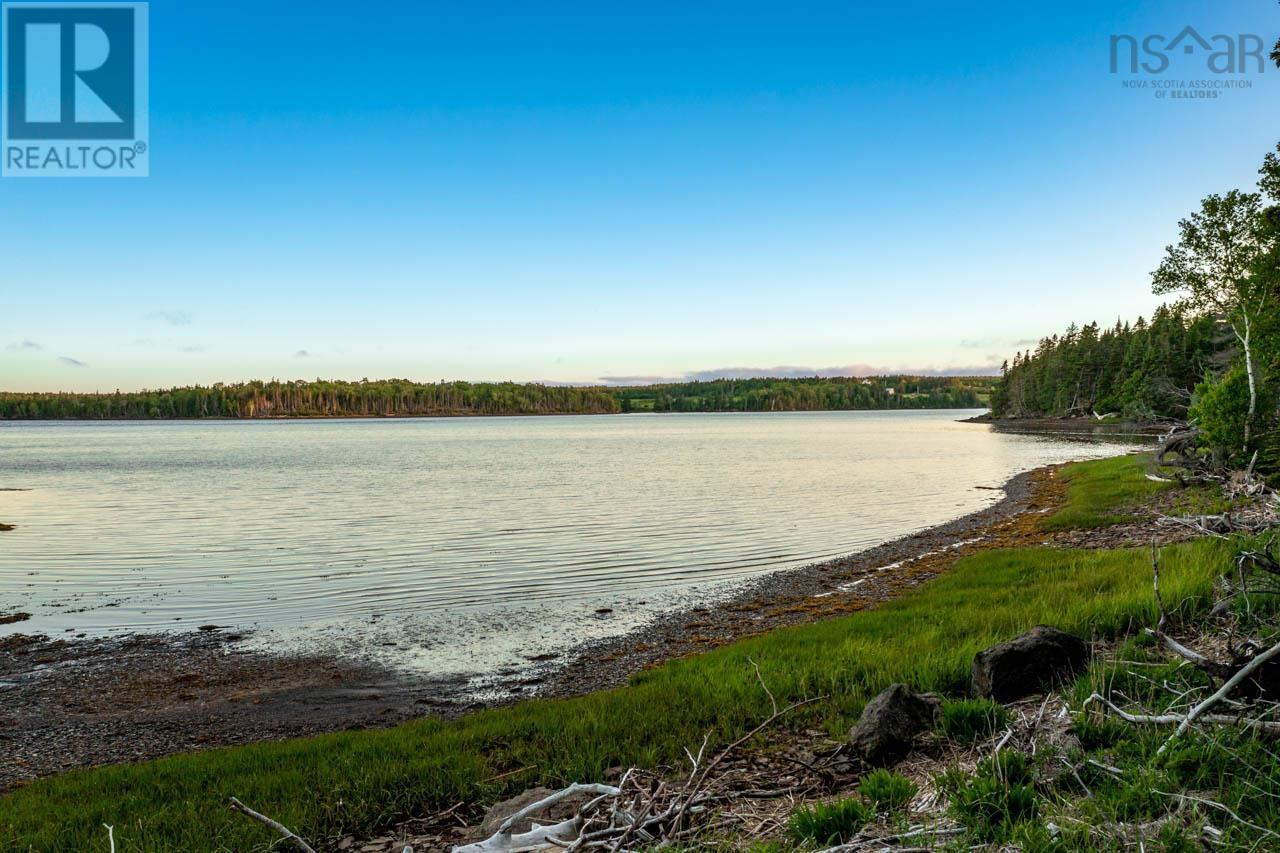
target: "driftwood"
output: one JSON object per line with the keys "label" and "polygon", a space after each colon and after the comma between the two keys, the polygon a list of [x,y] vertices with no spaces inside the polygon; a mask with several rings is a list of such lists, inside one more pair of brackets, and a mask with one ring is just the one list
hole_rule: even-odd
{"label": "driftwood", "polygon": [[291,841],[297,848],[305,853],[317,853],[307,842],[280,823],[246,806],[235,797],[230,797],[230,804],[231,808],[269,827],[281,835],[283,840]]}
{"label": "driftwood", "polygon": [[[454,853],[494,853],[502,851],[530,850],[572,847],[580,838],[585,819],[584,814],[603,799],[621,796],[621,788],[596,784],[573,784],[521,809],[506,819],[499,827],[495,834],[478,843],[453,847]],[[556,803],[582,793],[593,793],[599,796],[571,818],[561,823],[543,826],[535,824],[529,832],[514,834],[513,827],[526,818],[540,813]]]}
{"label": "driftwood", "polygon": [[[1268,712],[1280,710],[1280,705],[1269,703],[1256,707],[1229,701],[1232,694],[1256,676],[1271,661],[1280,659],[1280,641],[1263,650],[1251,642],[1243,645],[1239,651],[1229,642],[1233,660],[1229,662],[1215,660],[1177,641],[1166,632],[1168,615],[1160,590],[1160,567],[1158,550],[1153,542],[1152,551],[1153,592],[1160,615],[1156,626],[1147,631],[1174,654],[1221,682],[1211,695],[1190,707],[1183,713],[1146,714],[1126,711],[1096,691],[1084,702],[1084,706],[1100,705],[1107,711],[1125,722],[1142,725],[1175,725],[1175,732],[1157,749],[1157,755],[1162,754],[1197,722],[1215,725],[1239,727],[1280,735],[1280,721],[1264,718]],[[1239,711],[1235,714],[1208,713],[1220,704],[1233,704]],[[1267,550],[1263,558],[1245,551],[1252,559],[1273,559]],[[1245,715],[1244,711],[1254,711],[1254,716]]]}
{"label": "driftwood", "polygon": [[1169,793],[1153,789],[1156,794],[1174,799],[1182,803],[1191,803],[1208,806],[1223,812],[1242,825],[1260,834],[1275,838],[1280,838],[1280,834],[1246,820],[1224,804],[1204,798],[1178,793]]}
{"label": "driftwood", "polygon": [[1227,698],[1235,688],[1267,662],[1280,654],[1280,643],[1277,643],[1255,657],[1242,667],[1213,694],[1192,708],[1186,715],[1171,738],[1160,747],[1157,754],[1162,754],[1174,740],[1184,734],[1191,725],[1210,708]]}
{"label": "driftwood", "polygon": [[[895,835],[864,838],[857,838],[842,844],[822,849],[816,853],[862,853],[862,851],[881,851],[891,849],[901,853],[914,849],[923,850],[934,850],[948,837],[963,834],[965,830],[964,826],[951,825],[937,826],[915,825],[904,831]],[[932,842],[926,847],[904,847],[904,842]]]}
{"label": "driftwood", "polygon": [[1206,536],[1225,537],[1239,533],[1255,535],[1280,526],[1280,516],[1272,506],[1265,506],[1218,514],[1191,516],[1161,516],[1155,520],[1158,527],[1184,527]]}
{"label": "driftwood", "polygon": [[[726,780],[736,771],[716,775],[726,761],[739,748],[792,711],[826,697],[804,699],[781,708],[760,673],[759,667],[751,661],[760,684],[773,712],[758,725],[723,748],[712,760],[703,761],[710,734],[705,737],[696,755],[686,749],[692,768],[683,784],[671,784],[658,775],[644,773],[634,768],[624,773],[617,786],[598,784],[573,784],[523,808],[505,819],[493,835],[479,842],[452,847],[453,853],[529,853],[545,850],[620,852],[685,843],[707,828],[705,818],[712,807],[739,804],[753,800],[792,797],[801,792],[794,787],[774,789],[732,787]],[[535,823],[529,832],[514,833],[514,827],[559,802],[586,792],[597,795],[564,821],[544,826]],[[230,797],[230,807],[269,828],[303,853],[316,853],[314,847],[283,824]],[[928,830],[921,827],[903,834],[901,839],[947,835],[952,829]],[[862,844],[840,848],[853,851],[871,848]],[[110,848],[114,852],[112,828],[107,826]],[[820,769],[799,761],[819,776]],[[414,853],[407,844],[400,853]]]}
{"label": "driftwood", "polygon": [[[791,712],[824,697],[802,700],[780,708],[760,673],[759,667],[751,661],[761,687],[768,699],[773,713],[744,735],[728,744],[713,758],[704,761],[709,733],[696,753],[685,750],[692,768],[682,783],[672,784],[659,776],[631,769],[624,774],[616,787],[596,784],[575,784],[525,808],[503,822],[495,834],[479,842],[453,847],[453,853],[499,853],[503,851],[563,850],[568,851],[618,851],[674,845],[685,842],[707,827],[701,824],[710,807],[737,801],[788,796],[792,790],[729,790],[716,773],[736,750]],[[599,794],[569,819],[549,826],[536,826],[528,833],[512,834],[513,826],[566,798],[584,792]]]}
{"label": "driftwood", "polygon": [[[1083,706],[1101,705],[1109,712],[1123,721],[1134,724],[1159,726],[1182,725],[1187,721],[1189,714],[1168,713],[1164,714],[1135,714],[1124,710],[1105,697],[1095,692],[1083,702]],[[1275,734],[1280,733],[1280,721],[1250,718],[1239,715],[1215,714],[1201,714],[1194,719],[1208,724],[1257,730]],[[1186,729],[1180,729],[1173,737],[1179,736]],[[1160,749],[1161,752],[1169,744],[1165,743]]]}
{"label": "driftwood", "polygon": [[1237,565],[1246,569],[1257,569],[1271,575],[1280,577],[1280,559],[1273,553],[1274,543],[1274,535],[1258,550],[1243,549],[1237,556]]}
{"label": "driftwood", "polygon": [[1166,434],[1161,437],[1158,443],[1155,458],[1157,465],[1166,464],[1165,457],[1169,454],[1183,454],[1194,447],[1199,434],[1199,428],[1193,425],[1174,423]]}
{"label": "driftwood", "polygon": [[1238,668],[1213,660],[1173,639],[1165,630],[1169,619],[1160,590],[1160,566],[1158,549],[1153,541],[1151,552],[1151,559],[1153,579],[1153,591],[1159,614],[1157,626],[1147,629],[1147,633],[1159,641],[1172,652],[1213,677],[1224,680],[1232,677]]}

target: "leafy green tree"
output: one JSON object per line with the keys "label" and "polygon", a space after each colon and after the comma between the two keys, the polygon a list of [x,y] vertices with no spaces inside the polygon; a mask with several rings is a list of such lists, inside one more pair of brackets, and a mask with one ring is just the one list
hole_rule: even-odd
{"label": "leafy green tree", "polygon": [[1191,414],[1199,427],[1203,442],[1209,447],[1233,456],[1232,449],[1238,447],[1239,437],[1246,432],[1251,416],[1250,409],[1253,399],[1243,366],[1237,365],[1221,377],[1210,377],[1197,386]]}
{"label": "leafy green tree", "polygon": [[1179,222],[1180,242],[1166,248],[1165,258],[1152,276],[1154,292],[1158,294],[1182,293],[1180,305],[1194,311],[1220,317],[1227,322],[1243,351],[1249,398],[1248,418],[1244,421],[1241,447],[1249,448],[1252,423],[1257,414],[1258,384],[1253,348],[1255,326],[1268,307],[1268,288],[1261,285],[1255,271],[1259,261],[1271,248],[1272,236],[1264,225],[1261,194],[1233,190],[1223,195],[1210,195],[1202,201],[1200,210]]}

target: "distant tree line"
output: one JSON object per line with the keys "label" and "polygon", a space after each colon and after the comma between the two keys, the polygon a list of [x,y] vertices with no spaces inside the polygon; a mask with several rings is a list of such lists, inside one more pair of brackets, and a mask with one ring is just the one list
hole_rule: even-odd
{"label": "distant tree line", "polygon": [[126,419],[439,416],[452,415],[602,414],[645,411],[668,412],[772,411],[844,409],[969,408],[986,406],[995,377],[883,377],[872,379],[836,378],[723,380],[637,387],[564,386],[536,384],[447,382],[418,383],[407,380],[347,381],[264,381],[111,393],[0,393],[0,419]]}
{"label": "distant tree line", "polygon": [[609,413],[621,411],[617,400],[606,389],[534,384],[447,382],[426,384],[403,380],[352,381],[264,381],[98,394],[74,393],[0,393],[0,418],[29,419],[236,418],[533,414],[584,413]]}
{"label": "distant tree line", "polygon": [[996,377],[931,377],[888,376],[869,378],[839,377],[730,379],[614,389],[624,411],[693,412],[919,409],[934,408],[981,408],[987,406]]}

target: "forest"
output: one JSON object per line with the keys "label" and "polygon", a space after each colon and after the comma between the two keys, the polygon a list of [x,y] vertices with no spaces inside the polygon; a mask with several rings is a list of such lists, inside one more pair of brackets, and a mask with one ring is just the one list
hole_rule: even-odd
{"label": "forest", "polygon": [[987,405],[995,377],[893,377],[867,378],[746,379],[629,387],[460,382],[418,383],[407,380],[317,381],[262,381],[112,393],[0,393],[0,419],[127,419],[422,416],[481,415],[600,414],[649,411],[662,412],[781,411],[869,409],[979,408]]}
{"label": "forest", "polygon": [[981,408],[987,406],[995,377],[932,377],[886,376],[878,377],[792,378],[788,379],[768,378],[722,380],[612,389],[624,411],[693,412],[848,410],[955,408]]}
{"label": "forest", "polygon": [[1020,352],[1004,366],[991,398],[992,415],[1001,418],[1119,415],[1140,421],[1186,423],[1202,452],[1223,463],[1255,466],[1260,470],[1280,473],[1280,155],[1280,144],[1263,158],[1256,191],[1233,190],[1205,197],[1197,209],[1177,223],[1178,242],[1169,245],[1150,279],[1153,293],[1173,299],[1145,320],[1105,327],[1092,323],[1043,339],[1033,351]]}
{"label": "forest", "polygon": [[1019,352],[1002,369],[1002,379],[992,397],[993,415],[1005,418],[1060,416],[1115,413],[1142,420],[1186,416],[1196,386],[1206,375],[1222,368],[1229,360],[1233,350],[1215,317],[1193,315],[1164,305],[1154,313],[1149,323],[1143,318],[1102,328],[1096,322],[1080,327],[1072,323],[1063,333],[1042,339],[1034,351]]}

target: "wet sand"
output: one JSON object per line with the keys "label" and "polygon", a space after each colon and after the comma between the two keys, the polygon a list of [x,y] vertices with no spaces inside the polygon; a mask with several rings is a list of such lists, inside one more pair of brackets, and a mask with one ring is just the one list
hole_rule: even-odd
{"label": "wet sand", "polygon": [[0,638],[0,790],[22,782],[79,767],[141,760],[207,748],[303,736],[336,730],[389,725],[445,710],[461,710],[437,698],[457,689],[457,685],[420,679],[409,681],[387,671],[330,658],[272,656],[236,648],[242,634],[208,631],[184,635],[135,635],[111,639],[65,640],[18,634]]}

